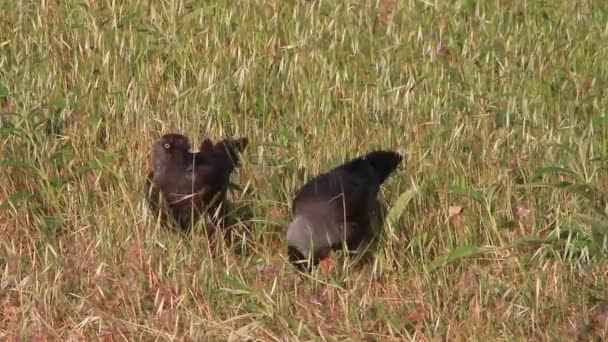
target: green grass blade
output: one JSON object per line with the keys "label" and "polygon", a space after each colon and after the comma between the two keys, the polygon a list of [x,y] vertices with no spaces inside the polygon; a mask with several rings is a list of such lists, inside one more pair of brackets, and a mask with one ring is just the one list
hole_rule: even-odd
{"label": "green grass blade", "polygon": [[458,247],[453,250],[438,257],[434,260],[426,265],[426,269],[431,272],[452,262],[479,254],[488,252],[492,248],[473,245],[467,245]]}

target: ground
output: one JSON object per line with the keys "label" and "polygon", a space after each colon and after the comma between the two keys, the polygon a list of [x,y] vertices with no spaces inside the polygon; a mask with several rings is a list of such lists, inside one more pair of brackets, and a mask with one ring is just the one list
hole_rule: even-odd
{"label": "ground", "polygon": [[[599,340],[608,339],[608,206],[608,97],[605,93],[608,77],[608,5],[601,1],[289,1],[143,1],[1,1],[0,6],[0,310],[0,340],[21,340],[282,340]],[[383,186],[380,197],[389,212],[375,257],[362,264],[350,265],[342,253],[335,253],[327,266],[309,275],[299,274],[286,260],[285,237],[293,194],[307,179],[354,156],[379,148],[393,149],[407,155],[407,161]],[[198,229],[186,236],[161,225],[147,208],[144,197],[145,161],[153,140],[165,132],[183,132],[197,144],[205,137],[248,136],[250,143],[232,180],[237,187],[230,194],[241,234],[234,248],[209,240]]]}

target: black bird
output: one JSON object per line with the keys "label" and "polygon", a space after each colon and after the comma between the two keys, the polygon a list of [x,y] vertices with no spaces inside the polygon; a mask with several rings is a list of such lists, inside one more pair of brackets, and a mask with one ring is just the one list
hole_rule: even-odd
{"label": "black bird", "polygon": [[304,185],[296,194],[292,208],[294,218],[289,226],[287,234],[289,260],[301,270],[310,269],[333,250],[341,247],[344,242],[349,250],[355,250],[364,242],[370,240],[373,236],[371,213],[379,207],[377,196],[380,186],[397,167],[403,159],[399,153],[388,151],[376,151],[351,160],[344,164],[314,178]]}
{"label": "black bird", "polygon": [[[171,133],[163,135],[154,145],[148,159],[147,168],[147,174],[148,198],[151,209],[165,211],[162,216],[167,219],[167,214],[175,220],[181,228],[186,230],[192,227],[205,211],[210,217],[213,225],[212,232],[218,226],[224,226],[224,213],[226,205],[226,196],[230,175],[239,164],[239,154],[244,150],[248,143],[248,138],[230,139],[224,139],[214,145],[211,140],[206,139],[201,143],[199,152],[194,153],[190,152],[190,145],[188,140],[184,135]],[[161,205],[161,197],[165,205]]]}

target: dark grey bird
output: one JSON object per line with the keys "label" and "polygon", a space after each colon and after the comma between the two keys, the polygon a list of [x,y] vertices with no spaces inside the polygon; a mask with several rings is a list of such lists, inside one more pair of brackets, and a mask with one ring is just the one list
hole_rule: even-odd
{"label": "dark grey bird", "polygon": [[313,178],[298,191],[293,201],[292,210],[294,217],[288,228],[287,236],[289,261],[302,270],[309,270],[329,254],[331,250],[338,249],[345,243],[348,250],[354,250],[360,247],[362,243],[371,239],[373,235],[371,215],[379,206],[377,195],[381,185],[398,166],[403,158],[399,153],[388,151],[376,151],[351,160],[327,172]]}
{"label": "dark grey bird", "polygon": [[248,143],[248,138],[230,139],[224,139],[215,144],[207,138],[201,143],[199,152],[191,153],[188,139],[180,134],[171,133],[163,135],[154,145],[148,159],[147,168],[147,176],[148,196],[150,207],[155,211],[161,210],[164,220],[168,216],[172,217],[181,228],[187,230],[195,224],[204,212],[208,215],[212,222],[211,232],[219,226],[224,226],[226,202],[226,195],[231,174],[239,164],[239,154],[244,150]]}

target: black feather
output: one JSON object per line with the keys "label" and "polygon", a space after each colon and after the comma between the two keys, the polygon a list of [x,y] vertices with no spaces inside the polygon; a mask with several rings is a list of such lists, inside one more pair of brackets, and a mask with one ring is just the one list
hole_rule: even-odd
{"label": "black feather", "polygon": [[165,134],[154,145],[149,159],[148,188],[153,198],[150,202],[150,208],[156,212],[159,208],[159,197],[161,193],[169,213],[179,224],[184,229],[189,229],[202,213],[206,212],[211,217],[215,226],[223,225],[226,197],[230,175],[238,164],[238,154],[243,151],[247,144],[247,138],[235,139],[225,139],[215,145],[207,138],[201,143],[199,152],[193,153],[189,152],[190,144],[185,136],[178,134]]}
{"label": "black feather", "polygon": [[[377,206],[377,195],[381,185],[397,167],[403,159],[401,155],[395,152],[385,151],[375,151],[360,157],[353,159],[323,174],[316,176],[304,185],[297,193],[293,201],[293,215],[304,219],[293,221],[288,230],[288,244],[291,249],[290,256],[292,263],[296,261],[298,256],[293,250],[298,250],[300,256],[312,259],[315,264],[329,249],[339,248],[344,241],[349,249],[355,249],[363,242],[371,238],[370,216]],[[309,243],[303,240],[312,238],[313,246],[309,248]]]}

